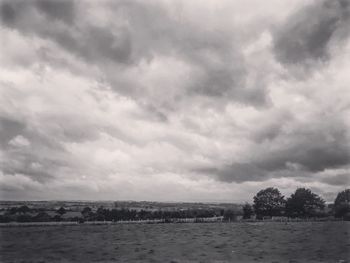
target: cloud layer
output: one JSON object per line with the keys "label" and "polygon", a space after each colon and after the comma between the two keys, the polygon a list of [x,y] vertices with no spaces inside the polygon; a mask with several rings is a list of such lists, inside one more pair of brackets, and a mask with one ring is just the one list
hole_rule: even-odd
{"label": "cloud layer", "polygon": [[0,189],[2,199],[129,199],[207,201],[250,201],[255,192],[266,186],[277,186],[287,195],[299,186],[307,186],[331,201],[336,192],[350,185],[350,94],[347,84],[350,80],[350,53],[349,34],[350,4],[349,0],[325,1],[294,1],[288,4],[275,0],[264,3],[258,0],[240,1],[132,1],[53,1],[43,0],[17,1],[1,0],[0,5],[0,36],[3,51],[0,55]]}

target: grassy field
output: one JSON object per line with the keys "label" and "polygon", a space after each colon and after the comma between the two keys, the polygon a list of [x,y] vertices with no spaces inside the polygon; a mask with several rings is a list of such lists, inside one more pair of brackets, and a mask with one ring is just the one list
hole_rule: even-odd
{"label": "grassy field", "polygon": [[111,262],[115,261],[124,262],[349,262],[350,254],[350,222],[302,222],[288,223],[267,222],[263,223],[215,223],[181,224],[129,225],[95,225],[28,227],[18,227],[0,228],[0,262]]}

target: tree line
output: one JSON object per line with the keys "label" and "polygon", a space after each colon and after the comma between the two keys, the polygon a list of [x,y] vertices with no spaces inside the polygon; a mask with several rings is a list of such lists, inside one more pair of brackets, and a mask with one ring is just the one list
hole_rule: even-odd
{"label": "tree line", "polygon": [[266,217],[278,217],[282,216],[292,218],[299,218],[303,219],[307,218],[318,217],[333,216],[337,218],[342,218],[346,220],[350,220],[350,189],[347,189],[338,193],[337,196],[332,205],[332,209],[328,212],[324,211],[325,205],[325,201],[318,195],[314,193],[309,189],[303,188],[298,188],[290,197],[285,198],[277,188],[269,187],[258,192],[253,199],[253,206],[246,204],[243,208],[244,218],[250,218],[255,213],[257,219],[262,219]]}
{"label": "tree line", "polygon": [[80,221],[78,222],[91,221],[126,221],[149,220],[157,220],[161,219],[165,222],[171,222],[171,219],[183,219],[187,218],[192,219],[220,217],[225,221],[234,221],[241,217],[244,219],[262,219],[276,217],[281,217],[298,218],[302,219],[320,217],[330,217],[341,218],[345,220],[350,220],[350,188],[338,193],[331,210],[325,212],[325,202],[321,197],[314,193],[310,189],[302,188],[298,188],[290,197],[285,198],[277,188],[270,187],[259,191],[254,197],[252,205],[247,203],[243,206],[241,210],[211,208],[199,209],[157,210],[140,210],[124,208],[118,209],[107,209],[100,206],[95,212],[89,207],[84,208],[74,216],[67,216],[71,211],[61,207],[55,211],[50,213],[44,209],[32,209],[27,206],[13,207],[6,209],[0,216],[0,222],[5,223],[13,221],[22,222]]}
{"label": "tree line", "polygon": [[62,207],[55,211],[54,215],[48,213],[48,211],[31,209],[27,206],[22,206],[20,207],[13,207],[9,209],[2,215],[0,215],[0,222],[5,223],[13,221],[20,222],[29,222],[72,221],[77,221],[81,222],[88,221],[126,221],[149,220],[155,220],[162,219],[166,222],[176,218],[180,219],[191,218],[207,218],[223,216],[225,214],[225,210],[221,209],[192,209],[168,211],[164,210],[157,210],[153,211],[149,210],[140,210],[124,208],[118,209],[107,209],[103,207],[99,207],[95,212],[89,207],[84,207],[79,216],[68,217],[64,216],[71,212]]}

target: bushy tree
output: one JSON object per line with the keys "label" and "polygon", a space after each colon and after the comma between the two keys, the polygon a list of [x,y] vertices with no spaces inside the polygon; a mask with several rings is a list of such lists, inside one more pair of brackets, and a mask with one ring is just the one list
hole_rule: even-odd
{"label": "bushy tree", "polygon": [[19,214],[21,215],[17,216],[16,221],[19,222],[32,222],[33,220],[33,219],[30,215],[26,214]]}
{"label": "bushy tree", "polygon": [[224,220],[231,221],[235,221],[237,218],[237,216],[234,210],[228,209],[229,210],[225,210],[224,213],[223,218],[224,216]]}
{"label": "bushy tree", "polygon": [[30,212],[31,210],[28,206],[24,205],[20,207],[17,209],[18,214],[19,213],[24,214]]}
{"label": "bushy tree", "polygon": [[57,213],[62,216],[62,215],[66,213],[66,211],[64,207],[60,207],[56,212]]}
{"label": "bushy tree", "polygon": [[41,212],[39,213],[34,217],[33,218],[31,221],[40,222],[48,222],[53,220],[53,218],[52,218],[45,212]]}
{"label": "bushy tree", "polygon": [[62,221],[62,217],[59,215],[54,215],[56,216],[52,217],[53,220],[57,222],[58,222]]}
{"label": "bushy tree", "polygon": [[7,223],[12,221],[12,218],[9,216],[5,214],[6,215],[0,215],[0,223]]}
{"label": "bushy tree", "polygon": [[96,220],[98,221],[102,221],[107,220],[108,214],[108,210],[103,208],[102,206],[98,208],[96,212]]}
{"label": "bushy tree", "polygon": [[309,189],[303,188],[299,188],[286,200],[286,214],[291,217],[298,217],[303,218],[315,216],[322,210],[323,210],[325,205],[325,201],[320,197]]}
{"label": "bushy tree", "polygon": [[82,216],[85,218],[91,217],[92,215],[92,209],[89,207],[85,207],[81,212]]}
{"label": "bushy tree", "polygon": [[254,204],[253,206],[258,219],[260,219],[265,216],[278,216],[282,214],[284,209],[285,203],[284,196],[282,196],[280,192],[277,188],[270,187],[265,189],[258,192],[254,197]]}
{"label": "bushy tree", "polygon": [[350,218],[350,189],[346,189],[345,191],[339,192],[334,202],[334,207],[335,217],[340,218],[340,217],[344,217],[346,216]]}
{"label": "bushy tree", "polygon": [[247,203],[243,206],[242,211],[243,209],[243,219],[250,219],[253,214],[253,210],[251,205]]}

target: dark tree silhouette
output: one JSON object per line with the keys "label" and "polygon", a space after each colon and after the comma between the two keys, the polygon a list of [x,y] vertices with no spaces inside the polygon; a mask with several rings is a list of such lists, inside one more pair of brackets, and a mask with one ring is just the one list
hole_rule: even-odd
{"label": "dark tree silhouette", "polygon": [[243,209],[243,219],[250,219],[253,214],[253,211],[252,206],[247,203],[243,206],[242,211]]}
{"label": "dark tree silhouette", "polygon": [[254,204],[253,206],[258,219],[262,219],[265,216],[280,216],[283,212],[285,204],[284,196],[282,196],[280,192],[277,188],[270,187],[265,189],[258,192],[254,197]]}
{"label": "dark tree silhouette", "polygon": [[0,215],[0,223],[7,223],[12,221],[13,219],[7,215],[6,214],[4,215]]}
{"label": "dark tree silhouette", "polygon": [[17,209],[18,214],[19,213],[20,213],[24,214],[30,212],[31,210],[28,206],[24,205],[20,207]]}
{"label": "dark tree silhouette", "polygon": [[64,207],[60,207],[56,212],[57,213],[61,215],[61,216],[66,213],[66,211]]}
{"label": "dark tree silhouette", "polygon": [[41,212],[39,213],[34,217],[32,221],[39,222],[47,222],[52,221],[53,217],[52,219],[46,212]]}
{"label": "dark tree silhouette", "polygon": [[33,220],[33,219],[30,215],[26,214],[20,214],[17,218],[17,220],[15,221],[20,222],[32,222]]}
{"label": "dark tree silhouette", "polygon": [[320,197],[316,194],[312,193],[310,189],[303,188],[299,188],[287,199],[286,204],[286,214],[291,217],[298,217],[303,218],[315,216],[322,210],[323,210],[325,205],[325,201]]}
{"label": "dark tree silhouette", "polygon": [[107,216],[108,210],[103,208],[102,206],[98,208],[96,212],[96,220],[98,221],[102,221],[107,220]]}
{"label": "dark tree silhouette", "polygon": [[237,219],[237,215],[234,210],[228,209],[229,210],[225,210],[224,213],[224,220],[231,221],[235,221]]}
{"label": "dark tree silhouette", "polygon": [[82,216],[85,218],[87,218],[91,216],[92,214],[92,209],[89,207],[85,207],[81,212]]}
{"label": "dark tree silhouette", "polygon": [[334,202],[334,209],[335,217],[339,218],[342,217],[346,217],[350,219],[350,189],[346,189],[345,191],[339,192]]}
{"label": "dark tree silhouette", "polygon": [[52,217],[53,220],[57,222],[62,221],[62,219],[60,215],[56,215]]}

